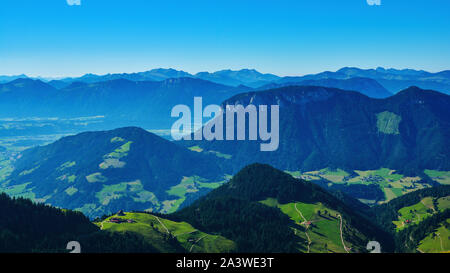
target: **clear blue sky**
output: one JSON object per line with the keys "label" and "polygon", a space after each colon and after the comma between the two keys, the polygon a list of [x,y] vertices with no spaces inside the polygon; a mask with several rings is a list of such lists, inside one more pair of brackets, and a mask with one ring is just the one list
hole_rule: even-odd
{"label": "clear blue sky", "polygon": [[1,0],[0,5],[0,75],[25,74],[33,76],[77,76],[85,73],[136,72],[159,67],[181,69],[192,73],[225,69],[255,68],[260,71],[282,75],[299,75],[337,69],[344,66],[356,66],[364,68],[386,67],[424,69],[431,71],[450,69],[450,0],[381,0],[381,5],[370,5],[364,0],[271,0],[180,0],[81,0],[81,5],[68,5],[67,0]]}

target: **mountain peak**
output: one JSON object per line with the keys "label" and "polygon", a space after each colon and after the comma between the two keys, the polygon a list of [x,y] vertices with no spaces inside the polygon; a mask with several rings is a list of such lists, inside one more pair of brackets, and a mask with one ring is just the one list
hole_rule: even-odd
{"label": "mountain peak", "polygon": [[[25,151],[22,156],[15,164],[15,170],[11,175],[12,184],[23,184],[24,178],[28,181],[40,181],[33,184],[33,191],[37,198],[44,196],[48,197],[47,201],[52,204],[70,209],[79,209],[88,216],[93,217],[109,214],[120,209],[129,210],[146,210],[151,208],[155,211],[166,212],[171,209],[175,210],[184,200],[180,204],[162,205],[165,200],[173,200],[177,197],[167,193],[170,188],[177,185],[183,181],[184,177],[193,177],[201,174],[201,182],[218,181],[223,178],[222,167],[218,165],[219,159],[215,156],[195,152],[160,137],[141,128],[132,126],[108,131],[93,131],[65,137],[49,145],[36,147]],[[101,193],[100,183],[105,187],[115,189],[115,198],[111,199],[109,195]],[[40,166],[26,175],[20,175],[24,170]],[[94,205],[89,207],[83,207],[86,201]],[[66,194],[68,188],[78,190]],[[87,193],[80,198],[82,192]]]}
{"label": "mountain peak", "polygon": [[34,83],[45,83],[43,82],[42,81],[38,79],[34,79],[26,77],[27,78],[19,78],[12,81],[9,83],[12,84],[25,83],[29,84]]}

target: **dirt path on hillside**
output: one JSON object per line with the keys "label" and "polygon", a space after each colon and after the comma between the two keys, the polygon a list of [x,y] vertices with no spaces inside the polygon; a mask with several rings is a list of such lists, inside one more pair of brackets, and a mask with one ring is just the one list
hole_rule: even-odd
{"label": "dirt path on hillside", "polygon": [[348,249],[345,245],[345,243],[343,237],[343,228],[342,230],[343,221],[342,217],[339,213],[338,216],[340,219],[340,235],[342,243],[343,246],[345,251],[348,253],[349,253]]}
{"label": "dirt path on hillside", "polygon": [[297,207],[295,202],[294,204],[295,210],[298,212],[302,219],[303,217],[304,221],[304,222],[300,223],[305,225],[305,234],[308,240],[308,249],[307,253],[310,253],[310,246],[312,242],[312,241],[309,236],[307,232],[307,231],[309,227],[308,223],[307,225],[307,220],[303,215],[299,209]]}
{"label": "dirt path on hillside", "polygon": [[296,203],[294,203],[294,206],[296,210],[299,214],[301,217],[302,219],[303,217],[304,222],[307,222],[307,220],[303,215],[300,210],[296,207]]}
{"label": "dirt path on hillside", "polygon": [[442,237],[441,238],[440,233],[437,233],[438,236],[440,241],[441,251],[444,252],[443,244]]}
{"label": "dirt path on hillside", "polygon": [[157,220],[163,227],[166,231],[169,235],[170,233],[170,231],[168,229],[163,223],[157,216],[153,215]]}
{"label": "dirt path on hillside", "polygon": [[204,235],[204,236],[200,238],[192,244],[191,248],[190,248],[189,252],[192,252],[192,249],[199,241],[208,236],[209,235]]}

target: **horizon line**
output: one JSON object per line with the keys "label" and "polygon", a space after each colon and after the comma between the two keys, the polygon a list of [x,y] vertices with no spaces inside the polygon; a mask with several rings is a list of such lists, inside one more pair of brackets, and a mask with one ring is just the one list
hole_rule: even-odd
{"label": "horizon line", "polygon": [[386,67],[383,66],[371,67],[345,66],[339,68],[334,70],[329,69],[323,70],[319,70],[319,72],[311,72],[303,74],[297,74],[283,75],[270,72],[262,72],[258,69],[245,67],[238,69],[226,68],[213,71],[205,71],[191,72],[181,69],[170,67],[158,67],[136,71],[128,72],[118,72],[96,73],[88,72],[81,74],[74,75],[54,76],[36,75],[23,73],[21,74],[0,74],[0,76],[9,77],[13,77],[24,76],[28,78],[39,79],[55,80],[59,80],[69,78],[79,78],[88,75],[103,76],[121,74],[134,74],[147,72],[160,69],[167,70],[174,70],[178,72],[184,72],[194,76],[199,73],[204,73],[204,72],[212,74],[217,72],[224,71],[231,71],[236,72],[244,70],[252,70],[262,74],[269,74],[274,75],[280,77],[299,77],[303,76],[312,75],[325,72],[336,72],[344,68],[355,68],[363,70],[376,70],[380,68],[387,70],[393,69],[399,71],[404,70],[408,70],[421,71],[431,73],[437,73],[445,71],[449,71],[450,69],[436,70],[427,70],[423,69],[406,67],[402,68]]}

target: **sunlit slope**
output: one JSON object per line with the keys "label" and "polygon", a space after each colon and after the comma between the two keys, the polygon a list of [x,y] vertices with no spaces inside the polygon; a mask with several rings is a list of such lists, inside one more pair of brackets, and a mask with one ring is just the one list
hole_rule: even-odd
{"label": "sunlit slope", "polygon": [[345,239],[352,236],[356,236],[362,241],[368,241],[368,238],[359,232],[344,220],[342,224],[342,238],[340,229],[341,221],[340,213],[335,210],[331,209],[320,202],[312,204],[299,202],[283,204],[279,204],[277,200],[273,198],[269,198],[260,202],[266,205],[279,208],[282,212],[290,217],[297,225],[292,227],[295,234],[308,242],[309,247],[305,248],[303,245],[299,245],[300,252],[321,253],[339,253],[354,252],[354,244]]}
{"label": "sunlit slope", "polygon": [[[124,216],[113,215],[100,222],[96,223],[101,229],[116,232],[125,232],[125,231],[137,233],[143,236],[146,240],[150,244],[160,251],[166,253],[176,252],[223,253],[233,252],[235,249],[235,243],[219,235],[205,233],[194,228],[188,223],[171,221],[149,213],[132,213],[126,212]],[[120,219],[125,222],[115,223],[110,222],[112,218]],[[182,249],[176,247],[181,244]],[[126,221],[131,219],[131,222]]]}

